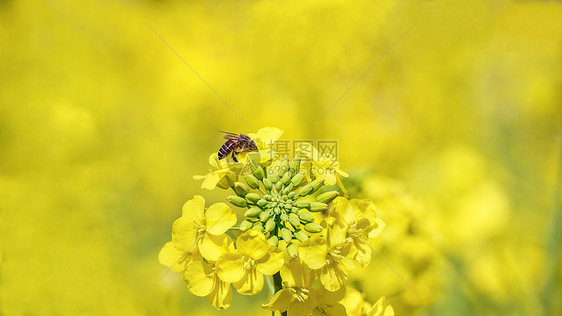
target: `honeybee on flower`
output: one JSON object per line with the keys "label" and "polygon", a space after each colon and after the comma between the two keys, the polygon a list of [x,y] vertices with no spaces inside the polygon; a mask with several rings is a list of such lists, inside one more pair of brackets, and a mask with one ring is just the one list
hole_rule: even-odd
{"label": "honeybee on flower", "polygon": [[[234,154],[234,143],[211,155],[209,161],[212,167],[208,175],[196,177],[203,180],[202,188],[210,190],[218,187],[232,192],[224,198],[237,212],[224,203],[216,203],[206,208],[204,198],[197,195],[183,206],[181,217],[172,225],[172,241],[165,244],[159,256],[160,262],[174,271],[183,271],[188,290],[195,295],[207,297],[215,309],[225,309],[231,305],[233,288],[241,295],[256,295],[268,284],[273,298],[262,308],[292,316],[325,315],[347,315],[346,307],[340,303],[345,296],[349,271],[369,265],[371,257],[369,240],[378,236],[384,225],[377,216],[373,202],[342,197],[338,191],[330,190],[329,186],[338,183],[342,192],[348,194],[338,177],[347,175],[333,158],[325,157],[314,161],[302,156],[273,160],[268,153],[271,149],[270,144],[281,136],[282,130],[269,127],[243,138],[246,147],[255,146],[255,151],[244,150]],[[310,166],[326,168],[337,174],[331,176],[311,172]],[[236,213],[243,214],[243,219],[238,220]],[[226,157],[230,151],[232,158]],[[228,140],[234,140],[230,134]]]}

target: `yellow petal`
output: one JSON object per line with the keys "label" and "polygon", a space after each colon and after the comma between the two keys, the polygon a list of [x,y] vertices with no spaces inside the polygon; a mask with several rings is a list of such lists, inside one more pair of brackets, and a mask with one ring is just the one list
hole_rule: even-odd
{"label": "yellow petal", "polygon": [[383,296],[379,298],[379,299],[372,307],[368,313],[368,316],[381,316],[381,315],[383,308],[383,303],[385,299],[385,297]]}
{"label": "yellow petal", "polygon": [[314,236],[306,241],[299,248],[299,255],[302,260],[307,264],[309,268],[314,269],[318,269],[322,267],[326,264],[326,257],[328,248],[325,239],[321,237]]}
{"label": "yellow petal", "polygon": [[192,221],[199,221],[203,218],[205,203],[205,199],[199,195],[195,195],[193,198],[185,203],[182,208],[182,216]]}
{"label": "yellow petal", "polygon": [[182,252],[188,252],[194,250],[195,244],[197,237],[197,230],[193,227],[193,222],[182,216],[173,223],[172,232],[172,241],[175,248]]}
{"label": "yellow petal", "polygon": [[207,297],[210,302],[212,306],[218,310],[223,310],[227,308],[231,305],[233,295],[232,290],[230,283],[224,282],[217,278],[215,278],[215,286],[212,291]]}
{"label": "yellow petal", "polygon": [[326,240],[329,248],[331,248],[339,245],[345,243],[346,234],[347,230],[347,225],[343,221],[331,216],[325,219],[327,228],[327,236]]}
{"label": "yellow petal", "polygon": [[250,133],[249,135],[252,139],[256,141],[256,145],[261,149],[270,148],[271,144],[278,140],[283,133],[283,131],[277,128],[273,127],[266,127],[261,129],[256,133]]}
{"label": "yellow petal", "polygon": [[220,256],[226,253],[234,250],[232,239],[227,234],[216,236],[209,234],[205,234],[201,240],[198,246],[200,252],[205,259],[212,261],[217,261]]}
{"label": "yellow petal", "polygon": [[202,189],[213,190],[215,189],[217,185],[220,180],[220,177],[218,173],[215,173],[213,172],[206,175],[201,185],[201,187]]}
{"label": "yellow petal", "polygon": [[236,244],[238,251],[256,260],[260,259],[267,254],[270,245],[265,241],[265,237],[261,232],[256,229],[252,229],[238,236]]}
{"label": "yellow petal", "polygon": [[335,176],[333,171],[331,170],[326,169],[322,171],[325,172],[324,176],[325,180],[325,184],[328,185],[334,185],[336,182],[336,176]]}
{"label": "yellow petal", "polygon": [[394,316],[394,311],[392,306],[390,305],[388,305],[385,309],[384,315],[382,316]]}
{"label": "yellow petal", "polygon": [[336,291],[342,287],[343,287],[347,278],[347,270],[344,265],[333,261],[324,266],[321,271],[320,278],[321,282],[325,289],[332,292]]}
{"label": "yellow petal", "polygon": [[361,238],[353,238],[353,244],[357,251],[357,255],[356,253],[355,260],[363,267],[365,267],[370,263],[371,259],[371,255],[372,253],[370,245],[365,241],[360,239]]}
{"label": "yellow petal", "polygon": [[180,272],[184,270],[189,259],[190,255],[187,253],[178,250],[174,247],[172,242],[167,242],[162,248],[158,256],[160,263],[165,266],[176,272]]}
{"label": "yellow petal", "polygon": [[309,298],[306,301],[302,302],[294,300],[290,306],[289,305],[288,313],[287,311],[288,316],[297,316],[310,315],[311,313],[316,307],[315,301]]}
{"label": "yellow petal", "polygon": [[324,288],[319,288],[316,293],[317,303],[320,305],[334,305],[341,301],[344,297],[346,293],[346,288],[347,287],[343,286],[341,288],[333,292],[329,291]]}
{"label": "yellow petal", "polygon": [[218,276],[224,281],[229,282],[236,282],[240,280],[244,275],[246,271],[242,262],[243,256],[238,253],[228,253],[223,255],[218,259],[216,264]]}
{"label": "yellow petal", "polygon": [[261,273],[267,275],[272,275],[278,272],[284,263],[283,252],[276,247],[269,247],[269,253],[257,261],[256,269]]}
{"label": "yellow petal", "polygon": [[264,283],[264,279],[263,274],[258,272],[254,269],[250,269],[238,282],[233,283],[234,286],[240,294],[245,295],[254,295],[260,292],[263,287]]}
{"label": "yellow petal", "polygon": [[206,225],[206,229],[207,233],[214,235],[219,235],[225,232],[234,225],[235,225],[237,220],[235,212],[231,209],[224,203],[217,203],[212,205],[205,211]]}
{"label": "yellow petal", "polygon": [[312,270],[298,257],[296,258],[292,258],[285,263],[280,270],[281,278],[282,276],[283,281],[287,282],[288,286],[293,287],[303,287],[307,288],[311,286],[316,277],[316,273]]}
{"label": "yellow petal", "polygon": [[323,312],[325,312],[321,315],[340,316],[353,315],[349,313],[347,313],[346,308],[340,303],[328,306],[323,306]]}
{"label": "yellow petal", "polygon": [[373,229],[369,232],[369,238],[373,238],[378,237],[383,230],[386,225],[386,223],[379,217],[377,217],[375,221],[376,224],[375,224]]}
{"label": "yellow petal", "polygon": [[269,303],[261,305],[264,308],[273,311],[285,312],[288,308],[290,304],[293,299],[292,291],[288,288],[284,288],[277,292],[275,294],[272,298]]}
{"label": "yellow petal", "polygon": [[213,289],[214,283],[214,277],[209,275],[212,271],[212,267],[208,264],[203,261],[190,262],[186,267],[186,270],[184,276],[188,288],[191,293],[197,296],[203,297],[209,295]]}

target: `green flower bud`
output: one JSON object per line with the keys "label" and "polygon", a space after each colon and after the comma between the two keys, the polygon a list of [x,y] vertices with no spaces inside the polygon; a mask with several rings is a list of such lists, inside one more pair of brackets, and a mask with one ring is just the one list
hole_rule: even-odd
{"label": "green flower bud", "polygon": [[304,224],[304,229],[307,231],[311,233],[317,233],[321,232],[323,228],[319,224],[313,223],[309,223],[305,225]]}
{"label": "green flower bud", "polygon": [[288,217],[289,217],[286,213],[282,213],[280,216],[281,221],[285,222],[288,221]]}
{"label": "green flower bud", "polygon": [[299,219],[308,223],[314,222],[315,219],[313,215],[308,212],[304,211],[302,211],[298,213]]}
{"label": "green flower bud", "polygon": [[300,226],[300,220],[295,216],[288,216],[288,220],[291,225],[296,229]]}
{"label": "green flower bud", "polygon": [[287,196],[290,200],[291,199],[295,196],[295,192],[289,192]]}
{"label": "green flower bud", "polygon": [[298,254],[298,246],[295,244],[290,243],[286,248],[286,252],[289,253],[287,254],[293,258],[296,258]]}
{"label": "green flower bud", "polygon": [[286,187],[285,189],[289,190],[287,192],[287,194],[292,191],[292,190],[294,186],[292,183],[289,183]]}
{"label": "green flower bud", "polygon": [[326,203],[318,202],[312,202],[310,205],[310,211],[313,212],[318,212],[323,211],[328,209],[328,205]]}
{"label": "green flower bud", "polygon": [[292,240],[293,234],[290,230],[286,228],[282,228],[280,234],[281,232],[281,236],[285,242],[289,243]]}
{"label": "green flower bud", "polygon": [[300,208],[294,207],[292,207],[291,210],[292,213],[298,213],[299,209]]}
{"label": "green flower bud", "polygon": [[258,164],[252,160],[250,160],[251,162],[251,169],[253,174],[256,178],[260,180],[264,178],[264,171],[262,167]]}
{"label": "green flower bud", "polygon": [[268,203],[265,199],[260,199],[257,203],[257,205],[261,208],[265,207]]}
{"label": "green flower bud", "polygon": [[259,214],[260,221],[263,223],[269,220],[272,214],[271,215],[271,211],[267,211],[267,212],[264,211]]}
{"label": "green flower bud", "polygon": [[273,246],[276,247],[278,246],[279,240],[277,236],[273,235],[271,236],[267,239],[267,241],[268,243]]}
{"label": "green flower bud", "polygon": [[281,213],[281,209],[279,207],[275,207],[277,208],[274,208],[274,213],[276,214],[280,214]]}
{"label": "green flower bud", "polygon": [[232,204],[239,207],[243,207],[242,208],[247,206],[247,203],[245,199],[239,196],[233,195],[226,197],[227,201],[228,201]]}
{"label": "green flower bud", "polygon": [[246,199],[251,202],[255,204],[256,203],[260,200],[260,195],[256,193],[252,192],[246,195]]}
{"label": "green flower bud", "polygon": [[245,212],[244,216],[248,218],[254,218],[258,217],[262,210],[256,207],[253,207],[251,208]]}
{"label": "green flower bud", "polygon": [[307,233],[304,230],[300,229],[298,230],[296,230],[294,234],[298,241],[303,242],[307,240],[309,238]]}
{"label": "green flower bud", "polygon": [[244,197],[248,194],[250,189],[249,189],[247,185],[241,182],[235,182],[234,185],[234,189],[237,194],[242,197]]}
{"label": "green flower bud", "polygon": [[289,192],[289,189],[288,188],[284,188],[281,192],[282,195],[286,197]]}
{"label": "green flower bud", "polygon": [[301,200],[296,203],[297,207],[302,208],[308,208],[310,206],[310,202],[305,200]]}
{"label": "green flower bud", "polygon": [[253,189],[257,189],[259,186],[259,180],[254,176],[250,174],[245,174],[247,175],[244,175],[245,180],[249,187]]}
{"label": "green flower bud", "polygon": [[294,187],[298,187],[303,181],[305,177],[306,176],[302,173],[297,173],[291,180],[291,181],[294,186]]}
{"label": "green flower bud", "polygon": [[268,174],[268,180],[272,183],[276,183],[278,181],[278,177],[276,173],[272,172]]}
{"label": "green flower bud", "polygon": [[282,184],[287,185],[291,180],[291,174],[288,172],[286,172],[281,179],[281,183],[284,183]]}
{"label": "green flower bud", "polygon": [[271,201],[272,200],[272,196],[268,194],[267,194],[263,196],[264,199],[268,201]]}
{"label": "green flower bud", "polygon": [[310,184],[312,187],[313,188],[312,193],[316,192],[319,189],[323,186],[324,186],[324,179],[317,179],[313,181]]}
{"label": "green flower bud", "polygon": [[266,222],[265,227],[265,232],[269,232],[273,230],[275,228],[276,224],[274,219],[272,218],[271,218]]}
{"label": "green flower bud", "polygon": [[245,220],[241,222],[240,227],[240,231],[244,232],[252,228],[253,227],[253,223],[251,221]]}
{"label": "green flower bud", "polygon": [[288,170],[289,168],[289,164],[288,159],[285,159],[281,162],[278,174],[280,177],[285,174]]}
{"label": "green flower bud", "polygon": [[273,185],[271,181],[267,178],[265,178],[264,180],[263,178],[263,183],[266,190],[269,191],[270,191]]}
{"label": "green flower bud", "polygon": [[338,196],[340,194],[336,191],[328,191],[317,196],[316,199],[317,202],[329,203],[330,202]]}
{"label": "green flower bud", "polygon": [[275,188],[278,192],[281,191],[282,187],[283,189],[283,184],[281,182],[277,182],[275,185]]}
{"label": "green flower bud", "polygon": [[253,228],[258,230],[262,232],[264,232],[264,228],[262,224],[260,223],[262,222],[257,222],[256,224],[255,222]]}
{"label": "green flower bud", "polygon": [[292,162],[291,161],[289,168],[290,166],[290,171],[292,175],[294,175],[298,173],[300,168],[301,161],[300,158],[294,158]]}
{"label": "green flower bud", "polygon": [[313,189],[310,183],[304,186],[300,189],[299,194],[301,196],[305,196],[311,193]]}

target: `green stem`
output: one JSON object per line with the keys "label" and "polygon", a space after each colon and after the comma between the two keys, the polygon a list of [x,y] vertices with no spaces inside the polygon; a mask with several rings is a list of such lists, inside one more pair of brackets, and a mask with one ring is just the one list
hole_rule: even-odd
{"label": "green stem", "polygon": [[[277,273],[273,275],[273,279],[275,292],[276,293],[282,289],[282,278],[279,272],[277,272]],[[287,316],[287,312],[286,311],[281,313],[282,316]],[[274,315],[274,312],[271,314]]]}

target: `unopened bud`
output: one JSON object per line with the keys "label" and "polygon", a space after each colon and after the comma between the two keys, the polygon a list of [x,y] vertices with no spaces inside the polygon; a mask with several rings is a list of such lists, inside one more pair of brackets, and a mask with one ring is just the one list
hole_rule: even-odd
{"label": "unopened bud", "polygon": [[310,202],[305,200],[301,200],[296,203],[297,207],[302,208],[308,208],[310,206]]}
{"label": "unopened bud", "polygon": [[271,245],[275,247],[279,246],[278,245],[279,240],[277,236],[272,235],[272,236],[267,239],[267,242]]}
{"label": "unopened bud", "polygon": [[246,182],[250,188],[257,189],[259,186],[259,181],[254,175],[250,174],[245,174],[244,177]]}
{"label": "unopened bud", "polygon": [[300,220],[295,216],[288,216],[288,220],[291,225],[296,229],[300,226]]}
{"label": "unopened bud", "polygon": [[247,220],[245,220],[241,222],[240,227],[240,231],[244,232],[252,228],[253,227],[253,223]]}
{"label": "unopened bud", "polygon": [[316,199],[317,202],[329,203],[339,195],[339,192],[335,191],[328,191],[317,196]]}
{"label": "unopened bud", "polygon": [[318,212],[323,211],[328,209],[328,205],[326,203],[318,202],[312,202],[310,205],[310,211],[313,212]]}
{"label": "unopened bud", "polygon": [[304,229],[309,232],[312,233],[318,233],[322,231],[324,229],[319,224],[313,223],[309,223],[305,225],[304,224]]}
{"label": "unopened bud", "polygon": [[298,213],[299,219],[308,223],[314,222],[315,219],[313,215],[308,212],[304,211],[302,211]]}
{"label": "unopened bud", "polygon": [[264,172],[263,168],[252,160],[250,160],[251,162],[251,166],[252,172],[255,177],[260,180],[264,178]]}
{"label": "unopened bud", "polygon": [[237,194],[242,197],[244,197],[248,194],[250,189],[249,189],[247,185],[241,182],[235,182],[234,185],[234,189]]}
{"label": "unopened bud", "polygon": [[251,208],[245,212],[244,216],[250,218],[254,218],[258,217],[262,210],[256,207],[253,207]]}
{"label": "unopened bud", "polygon": [[305,196],[311,193],[313,188],[312,187],[310,183],[304,186],[300,189],[299,194],[301,196]]}
{"label": "unopened bud", "polygon": [[263,178],[263,183],[266,190],[269,191],[270,191],[273,185],[271,181],[267,178],[265,178],[264,180]]}
{"label": "unopened bud", "polygon": [[296,230],[294,234],[298,241],[303,242],[307,240],[309,238],[307,233],[304,230],[300,229],[298,230]]}
{"label": "unopened bud", "polygon": [[290,243],[286,248],[286,250],[287,254],[293,258],[296,258],[298,254],[298,246],[295,244]]}
{"label": "unopened bud", "polygon": [[264,229],[263,225],[259,222],[256,223],[255,222],[253,228],[258,230],[262,232],[264,231]]}
{"label": "unopened bud", "polygon": [[260,220],[262,223],[266,222],[270,218],[272,214],[271,215],[271,210],[269,211],[265,211],[260,213],[259,216]]}
{"label": "unopened bud", "polygon": [[288,172],[286,172],[281,179],[281,183],[284,183],[282,184],[287,185],[291,180],[291,174]]}
{"label": "unopened bud", "polygon": [[261,208],[265,207],[266,206],[268,202],[264,199],[260,199],[257,203],[257,205]]}
{"label": "unopened bud", "polygon": [[294,186],[294,187],[298,187],[303,181],[305,177],[306,176],[302,173],[297,173],[291,180],[291,181]]}
{"label": "unopened bud", "polygon": [[265,227],[265,232],[269,232],[273,230],[274,229],[276,225],[275,226],[275,222],[273,218],[271,218],[266,222]]}
{"label": "unopened bud", "polygon": [[323,179],[317,179],[313,181],[310,184],[312,187],[313,188],[312,193],[316,192],[319,189],[324,185],[325,180]]}
{"label": "unopened bud", "polygon": [[292,240],[293,234],[290,230],[286,228],[282,228],[280,234],[281,232],[281,236],[285,242],[289,243]]}
{"label": "unopened bud", "polygon": [[234,205],[240,207],[246,207],[247,205],[247,203],[245,199],[239,196],[233,195],[229,196],[227,196],[227,200]]}
{"label": "unopened bud", "polygon": [[246,199],[251,202],[255,204],[256,203],[260,200],[260,195],[256,193],[252,192],[246,195]]}

